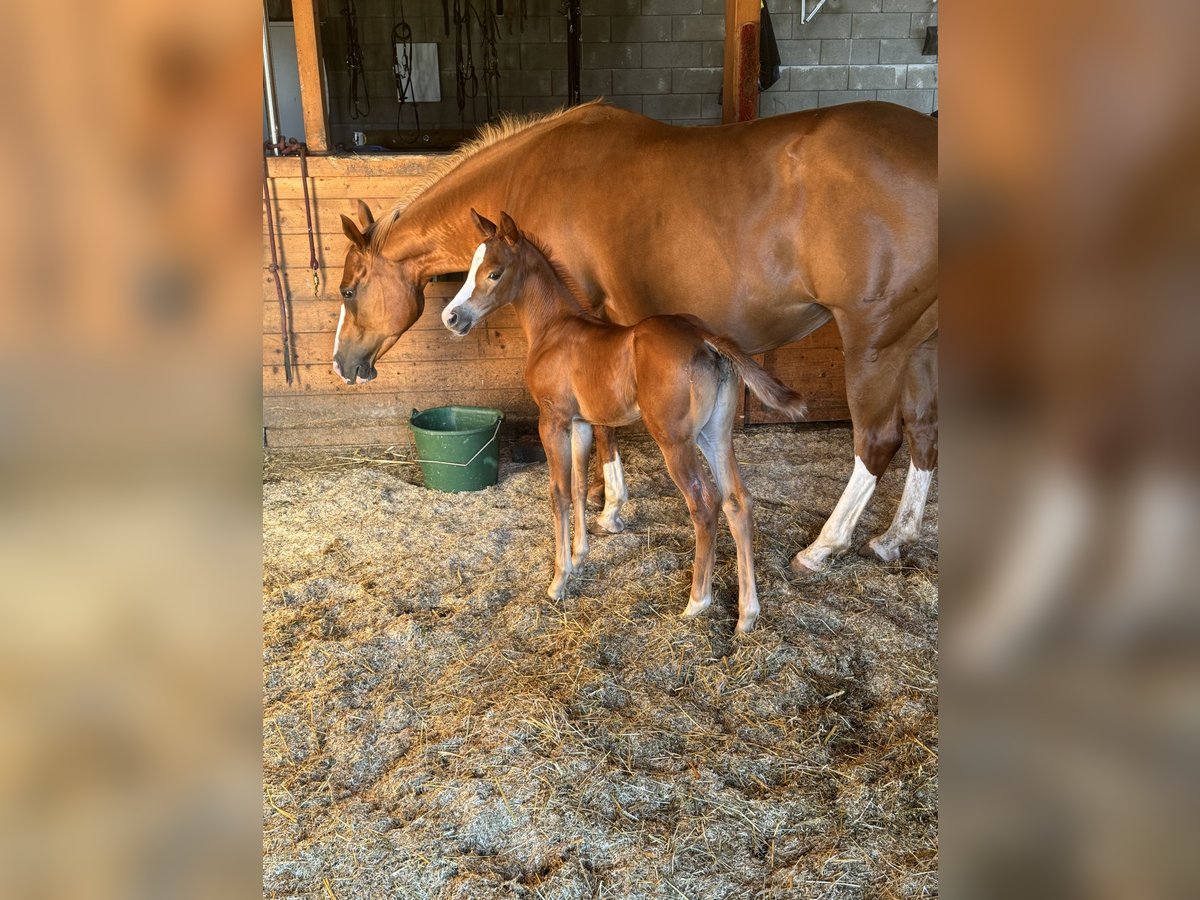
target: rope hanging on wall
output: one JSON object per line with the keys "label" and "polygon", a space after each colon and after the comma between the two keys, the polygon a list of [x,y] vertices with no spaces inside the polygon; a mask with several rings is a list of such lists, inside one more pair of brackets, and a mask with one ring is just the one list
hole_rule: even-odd
{"label": "rope hanging on wall", "polygon": [[472,20],[479,28],[482,57],[483,89],[487,118],[492,119],[499,112],[500,76],[498,51],[499,27],[495,11],[490,3],[486,3],[481,14],[469,0],[454,0],[456,100],[462,121],[466,123],[465,109],[468,98],[472,101],[472,121],[478,121],[474,102],[479,94],[479,76],[474,63],[472,41]]}
{"label": "rope hanging on wall", "polygon": [[[364,118],[370,114],[370,102],[365,73],[364,59],[360,40],[356,6],[353,0],[346,0],[343,10],[346,19],[347,37],[347,51],[346,62],[349,81],[349,114],[352,119]],[[360,100],[360,81],[361,83],[361,103]]]}
{"label": "rope hanging on wall", "polygon": [[413,41],[412,30],[405,18],[403,3],[399,4],[399,20],[393,27],[391,39],[393,51],[393,67],[398,99],[396,127],[397,132],[401,132],[401,119],[404,106],[411,92],[414,98],[411,102],[415,124],[415,130],[419,133],[421,129],[419,112],[412,86],[413,62]]}
{"label": "rope hanging on wall", "polygon": [[453,12],[455,31],[455,52],[456,102],[461,118],[465,124],[465,108],[467,99],[474,100],[478,93],[478,81],[474,66],[471,42],[471,7],[470,0],[464,0],[465,6],[458,0],[454,0]]}
{"label": "rope hanging on wall", "polygon": [[483,15],[480,21],[483,75],[483,87],[488,120],[492,120],[497,114],[499,110],[500,84],[500,74],[498,54],[499,28],[494,8],[490,4],[485,6]]}

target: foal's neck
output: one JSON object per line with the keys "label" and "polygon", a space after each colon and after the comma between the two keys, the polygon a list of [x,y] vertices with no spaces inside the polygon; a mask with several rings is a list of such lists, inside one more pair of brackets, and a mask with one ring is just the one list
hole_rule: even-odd
{"label": "foal's neck", "polygon": [[586,318],[586,314],[545,256],[530,245],[523,250],[522,269],[525,274],[518,297],[513,301],[513,306],[528,343],[532,347],[545,337],[553,324],[574,318]]}

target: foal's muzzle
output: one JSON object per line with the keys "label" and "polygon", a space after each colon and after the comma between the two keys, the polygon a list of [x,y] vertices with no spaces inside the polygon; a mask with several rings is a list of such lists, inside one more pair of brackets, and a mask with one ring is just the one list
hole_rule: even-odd
{"label": "foal's muzzle", "polygon": [[442,316],[443,323],[450,331],[459,336],[464,336],[471,330],[476,321],[474,314],[463,305],[454,310],[447,309]]}

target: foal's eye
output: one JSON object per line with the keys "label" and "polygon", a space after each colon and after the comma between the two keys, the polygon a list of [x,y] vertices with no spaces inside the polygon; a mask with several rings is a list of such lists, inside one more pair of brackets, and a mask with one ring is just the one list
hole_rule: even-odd
{"label": "foal's eye", "polygon": [[345,289],[341,292],[342,296],[345,300],[353,300],[354,296],[354,291],[351,287],[350,289]]}
{"label": "foal's eye", "polygon": [[502,270],[493,270],[493,271],[489,273],[488,278],[491,281],[497,281],[501,278]]}

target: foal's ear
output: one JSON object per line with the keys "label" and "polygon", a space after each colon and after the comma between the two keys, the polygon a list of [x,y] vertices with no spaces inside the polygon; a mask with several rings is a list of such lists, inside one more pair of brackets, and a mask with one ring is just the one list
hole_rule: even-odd
{"label": "foal's ear", "polygon": [[488,239],[492,238],[497,232],[497,226],[491,221],[477,213],[475,209],[471,208],[470,213],[475,224],[484,236]]}
{"label": "foal's ear", "polygon": [[366,203],[361,199],[357,201],[357,210],[359,222],[363,231],[367,230],[375,221],[372,213]]}
{"label": "foal's ear", "polygon": [[347,216],[343,214],[341,218],[344,233],[349,240],[358,247],[359,250],[365,251],[367,246],[367,242],[364,236],[356,224]]}
{"label": "foal's ear", "polygon": [[522,235],[514,220],[507,212],[502,211],[501,216],[501,220],[499,232],[502,238],[511,246],[515,246],[517,242],[521,239]]}

